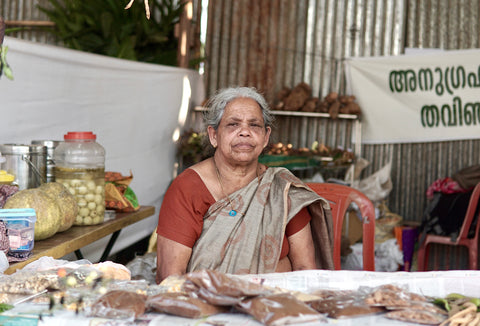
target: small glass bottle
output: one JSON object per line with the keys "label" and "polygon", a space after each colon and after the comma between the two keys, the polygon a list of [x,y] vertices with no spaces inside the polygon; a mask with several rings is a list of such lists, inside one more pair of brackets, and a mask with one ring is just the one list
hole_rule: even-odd
{"label": "small glass bottle", "polygon": [[105,150],[100,144],[96,142],[96,135],[91,132],[68,132],[64,137],[64,142],[59,144],[54,150],[55,176],[55,181],[63,184],[76,198],[79,209],[74,225],[94,225],[104,222],[105,202]]}

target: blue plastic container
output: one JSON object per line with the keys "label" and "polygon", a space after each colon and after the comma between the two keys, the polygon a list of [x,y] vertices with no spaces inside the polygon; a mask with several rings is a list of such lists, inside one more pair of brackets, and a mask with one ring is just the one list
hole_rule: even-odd
{"label": "blue plastic container", "polygon": [[9,241],[9,247],[8,256],[12,256],[18,258],[24,258],[29,256],[34,246],[34,230],[36,219],[36,213],[34,208],[18,208],[16,209],[0,209],[0,221],[4,223],[6,227],[7,236]]}

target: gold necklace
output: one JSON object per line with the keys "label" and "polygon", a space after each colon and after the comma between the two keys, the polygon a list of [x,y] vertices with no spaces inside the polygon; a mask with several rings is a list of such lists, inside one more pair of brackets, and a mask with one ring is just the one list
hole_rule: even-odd
{"label": "gold necklace", "polygon": [[[223,195],[226,196],[231,208],[228,215],[233,217],[237,215],[237,211],[234,209],[233,204],[229,196],[224,190],[223,183],[222,184],[220,173],[218,168],[216,164],[215,158],[212,158],[213,160],[214,165],[216,173]],[[238,213],[242,215],[244,214],[240,213]]]}
{"label": "gold necklace", "polygon": [[[229,216],[231,216],[233,217],[237,215],[237,213],[243,215],[245,214],[238,212],[234,209],[233,204],[229,196],[224,190],[223,184],[222,182],[220,173],[218,168],[216,164],[215,158],[213,156],[213,162],[218,180],[223,194],[227,199],[230,205],[231,209],[229,212]],[[260,177],[258,171],[258,167],[257,165],[256,172],[258,182],[260,182]]]}

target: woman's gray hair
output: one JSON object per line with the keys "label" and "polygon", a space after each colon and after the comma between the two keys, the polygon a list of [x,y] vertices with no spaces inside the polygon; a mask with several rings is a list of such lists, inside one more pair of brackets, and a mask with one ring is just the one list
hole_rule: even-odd
{"label": "woman's gray hair", "polygon": [[210,98],[206,105],[207,109],[204,113],[204,122],[206,127],[211,126],[216,130],[217,130],[224,113],[226,106],[232,101],[238,98],[247,98],[255,100],[259,105],[261,109],[265,126],[265,128],[272,127],[274,118],[270,111],[269,106],[265,99],[255,88],[247,87],[232,87],[228,88],[222,89]]}

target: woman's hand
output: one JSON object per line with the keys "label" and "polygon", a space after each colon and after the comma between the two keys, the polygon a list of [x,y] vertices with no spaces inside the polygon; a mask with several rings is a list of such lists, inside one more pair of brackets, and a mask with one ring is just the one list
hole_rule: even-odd
{"label": "woman's hand", "polygon": [[310,222],[305,227],[298,232],[288,237],[288,240],[290,248],[288,256],[290,260],[292,266],[292,270],[301,270],[316,269],[315,254],[315,250],[311,233]]}
{"label": "woman's hand", "polygon": [[170,275],[181,275],[186,273],[187,266],[192,253],[192,249],[184,245],[159,235],[158,234],[157,243],[157,267],[156,280],[157,284]]}

